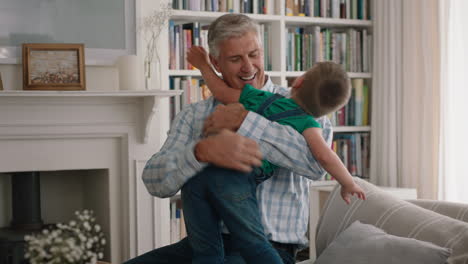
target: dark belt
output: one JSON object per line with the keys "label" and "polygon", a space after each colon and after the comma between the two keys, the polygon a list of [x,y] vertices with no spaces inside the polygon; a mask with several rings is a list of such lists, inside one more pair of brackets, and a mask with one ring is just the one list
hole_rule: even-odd
{"label": "dark belt", "polygon": [[281,243],[273,241],[270,240],[270,242],[275,249],[280,250],[286,251],[288,253],[295,259],[298,249],[298,245],[296,244],[289,244]]}

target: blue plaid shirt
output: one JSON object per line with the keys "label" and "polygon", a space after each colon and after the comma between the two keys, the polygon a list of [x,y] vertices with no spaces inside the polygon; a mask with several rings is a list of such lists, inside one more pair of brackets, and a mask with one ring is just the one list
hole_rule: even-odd
{"label": "blue plaid shirt", "polygon": [[[305,246],[308,242],[306,235],[308,225],[309,209],[309,181],[321,178],[325,172],[311,154],[304,137],[291,127],[280,125],[265,118],[253,112],[249,112],[237,132],[256,141],[259,145],[265,159],[279,166],[271,178],[259,185],[257,189],[257,197],[263,225],[267,236],[270,240],[282,243],[291,243]],[[158,153],[154,154],[147,163],[143,172],[143,181],[148,190],[152,195],[163,198],[169,197],[177,193],[186,181],[202,170],[207,164],[198,161],[194,155],[194,146],[202,137],[202,129],[204,121],[214,110],[219,103],[211,96],[210,98],[187,106],[176,116],[164,144]],[[316,120],[321,124],[324,138],[330,145],[332,138],[331,122],[324,117]],[[273,84],[269,78],[262,89],[289,97],[289,90]]]}

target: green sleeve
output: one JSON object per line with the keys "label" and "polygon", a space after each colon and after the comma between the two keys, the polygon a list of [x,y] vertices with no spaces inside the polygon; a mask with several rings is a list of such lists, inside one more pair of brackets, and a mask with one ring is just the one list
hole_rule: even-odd
{"label": "green sleeve", "polygon": [[266,91],[254,88],[254,87],[248,84],[246,84],[243,89],[240,96],[239,101],[245,108],[247,110],[251,111],[256,112],[260,106],[265,100],[267,98],[273,95],[273,93]]}

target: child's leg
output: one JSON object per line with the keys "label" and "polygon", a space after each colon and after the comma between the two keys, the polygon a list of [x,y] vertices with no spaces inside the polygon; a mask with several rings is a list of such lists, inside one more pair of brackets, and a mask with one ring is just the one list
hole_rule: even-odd
{"label": "child's leg", "polygon": [[215,207],[218,214],[226,225],[233,238],[240,247],[241,254],[247,263],[270,264],[283,263],[277,252],[269,242],[265,235],[256,198],[256,184],[253,172],[249,174],[231,170],[213,167],[206,168],[208,177],[205,177],[208,188],[211,204]]}
{"label": "child's leg", "polygon": [[192,263],[215,264],[224,263],[224,252],[222,238],[221,234],[220,219],[217,215],[213,206],[209,202],[206,182],[206,168],[187,182],[183,187],[181,191],[184,219],[187,231],[188,238],[193,251]]}

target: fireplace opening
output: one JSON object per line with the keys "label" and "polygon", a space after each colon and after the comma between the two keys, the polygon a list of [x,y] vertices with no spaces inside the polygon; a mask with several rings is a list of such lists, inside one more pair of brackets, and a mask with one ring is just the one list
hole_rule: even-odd
{"label": "fireplace opening", "polygon": [[98,224],[102,227],[108,242],[105,249],[105,260],[110,260],[110,241],[109,237],[110,231],[109,192],[108,169],[93,169],[88,170],[45,171],[19,172],[0,173],[0,211],[0,264],[21,264],[28,263],[24,258],[25,243],[24,236],[39,232],[44,228],[57,223],[65,223],[74,218],[74,211],[88,209],[93,210]]}

